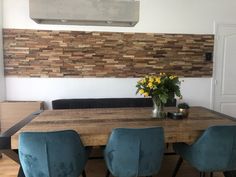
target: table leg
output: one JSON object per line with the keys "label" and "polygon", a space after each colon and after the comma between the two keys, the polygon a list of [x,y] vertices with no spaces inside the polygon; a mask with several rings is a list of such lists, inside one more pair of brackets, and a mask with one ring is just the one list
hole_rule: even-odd
{"label": "table leg", "polygon": [[15,150],[11,149],[11,137],[5,137],[0,135],[0,155],[3,154],[7,155],[9,157],[18,163],[19,163],[19,159],[17,150]]}
{"label": "table leg", "polygon": [[[18,150],[6,149],[2,150],[0,150],[1,151],[0,153],[2,153],[9,157],[9,158],[13,160],[17,163],[20,164],[18,153]],[[25,177],[24,173],[22,169],[21,164],[20,166],[17,177]]]}
{"label": "table leg", "polygon": [[17,150],[7,149],[9,150],[2,150],[0,151],[11,159],[15,161],[16,163],[20,164],[19,158]]}

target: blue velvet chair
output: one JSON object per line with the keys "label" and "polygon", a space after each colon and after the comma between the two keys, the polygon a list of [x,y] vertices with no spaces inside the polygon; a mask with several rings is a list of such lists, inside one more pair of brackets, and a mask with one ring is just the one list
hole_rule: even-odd
{"label": "blue velvet chair", "polygon": [[26,177],[78,177],[82,174],[85,177],[86,175],[84,170],[88,155],[86,150],[83,146],[81,142],[80,137],[76,132],[71,130],[66,131],[50,132],[41,133],[43,132],[28,132],[20,134],[19,143],[19,156],[22,168]]}
{"label": "blue velvet chair", "polygon": [[109,172],[111,172],[113,176],[118,177],[128,177],[147,176],[151,176],[158,173],[160,168],[164,152],[164,135],[163,128],[159,127],[154,127],[152,128],[131,129],[125,128],[118,128],[113,130],[111,134],[104,152],[105,161],[109,171],[108,170],[107,176],[109,176]]}
{"label": "blue velvet chair", "polygon": [[178,161],[175,169],[172,176],[175,177],[179,169],[183,159],[190,163],[194,167],[200,172],[200,176],[204,177],[206,172],[210,172],[210,176],[213,176],[213,172],[222,171],[229,171],[236,170],[236,126],[229,126],[215,126],[209,127],[195,143],[191,145],[188,145],[184,143],[177,143],[173,146],[176,153],[180,155],[180,159]]}

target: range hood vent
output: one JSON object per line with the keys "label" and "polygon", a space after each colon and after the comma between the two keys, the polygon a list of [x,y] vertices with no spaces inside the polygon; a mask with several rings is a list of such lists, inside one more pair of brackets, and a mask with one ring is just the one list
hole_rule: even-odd
{"label": "range hood vent", "polygon": [[103,26],[135,26],[139,19],[139,10],[140,2],[136,0],[29,0],[30,10],[30,17],[36,22],[42,24],[63,24],[80,25]]}

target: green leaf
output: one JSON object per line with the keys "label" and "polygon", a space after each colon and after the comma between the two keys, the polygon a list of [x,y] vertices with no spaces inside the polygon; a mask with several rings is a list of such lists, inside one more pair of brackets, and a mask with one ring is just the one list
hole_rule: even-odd
{"label": "green leaf", "polygon": [[168,98],[168,94],[164,93],[162,94],[160,94],[159,97],[161,101],[161,102],[165,104],[166,103]]}

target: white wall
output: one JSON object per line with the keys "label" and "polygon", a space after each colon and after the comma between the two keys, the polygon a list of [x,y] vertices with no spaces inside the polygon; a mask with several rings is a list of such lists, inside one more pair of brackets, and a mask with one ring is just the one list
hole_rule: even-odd
{"label": "white wall", "polygon": [[133,28],[128,27],[124,28],[116,27],[95,27],[73,26],[42,25],[37,24],[29,18],[29,0],[4,0],[4,28],[19,28],[23,29],[27,28],[38,29],[52,29],[69,30],[92,31],[123,31],[136,32],[181,33],[206,33],[210,34],[213,33],[214,29],[213,27],[214,21],[235,21],[236,13],[236,0],[140,0],[141,4],[140,11],[140,20],[138,24]]}
{"label": "white wall", "polygon": [[[134,27],[129,28],[117,27],[97,27],[79,26],[39,25],[37,24],[29,18],[28,0],[3,0],[4,13],[3,24],[4,28],[35,29],[62,30],[95,31],[133,32],[175,33],[214,34],[214,22],[233,22],[236,18],[236,0],[177,0],[141,0],[140,19],[139,23]],[[135,84],[138,79],[132,78],[123,79],[115,78],[49,78],[24,78],[6,77],[6,87],[7,89],[6,96],[8,100],[44,100],[49,103],[52,99],[63,98],[74,98],[111,97],[135,97]],[[212,82],[212,78],[185,78],[185,81],[182,85],[182,92],[184,96],[184,101],[188,102],[192,105],[201,105],[207,107],[211,107]]]}
{"label": "white wall", "polygon": [[3,59],[2,44],[2,0],[0,0],[0,101],[5,99],[5,81],[3,73],[4,73],[3,63]]}
{"label": "white wall", "polygon": [[[25,78],[7,77],[6,81],[7,93],[7,98],[10,100],[44,100],[50,108],[51,107],[50,102],[55,99],[72,98],[105,98],[107,97],[114,98],[127,97],[125,98],[134,97],[142,97],[136,94],[136,84],[138,79],[124,78],[85,78],[81,79],[73,78]],[[181,91],[184,97],[184,101],[188,102],[192,105],[196,105],[200,106],[209,107],[210,103],[211,87],[212,78],[183,78],[180,80],[184,80],[181,85]]]}

